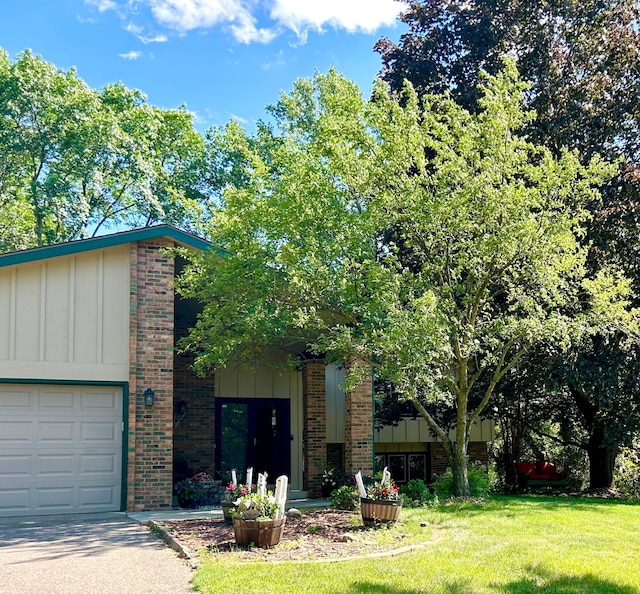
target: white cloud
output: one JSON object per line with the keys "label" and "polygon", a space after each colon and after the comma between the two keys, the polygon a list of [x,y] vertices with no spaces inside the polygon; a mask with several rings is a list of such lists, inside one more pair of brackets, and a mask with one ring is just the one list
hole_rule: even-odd
{"label": "white cloud", "polygon": [[195,29],[208,29],[217,25],[227,25],[234,36],[241,43],[249,43],[256,42],[267,43],[273,39],[277,33],[269,29],[257,27],[257,20],[251,13],[249,9],[253,7],[252,3],[245,0],[148,0],[153,16],[160,24],[183,33]]}
{"label": "white cloud", "polygon": [[381,26],[394,24],[404,6],[395,0],[324,0],[320,2],[305,2],[298,0],[274,0],[274,4],[271,10],[271,17],[283,25],[292,30],[301,37],[305,35],[307,30],[315,30],[321,32],[326,25],[352,32],[374,33]]}
{"label": "white cloud", "polygon": [[124,30],[137,36],[138,35],[142,33],[143,29],[142,27],[131,22],[130,22],[123,26]]}
{"label": "white cloud", "polygon": [[238,4],[236,0],[147,0],[153,15],[159,23],[172,29],[184,32],[199,28],[209,28],[218,24],[234,20]]}
{"label": "white cloud", "polygon": [[239,42],[247,44],[254,42],[269,43],[272,39],[276,37],[278,33],[274,29],[256,28],[256,19],[247,14],[239,15],[238,24],[231,25],[230,29],[234,36]]}
{"label": "white cloud", "polygon": [[262,64],[262,69],[268,71],[274,68],[285,66],[286,64],[284,57],[284,53],[281,49],[271,60]]}
{"label": "white cloud", "polygon": [[[323,32],[327,26],[352,32],[372,33],[381,26],[393,24],[404,7],[402,3],[391,0],[159,0],[85,0],[85,4],[96,6],[100,12],[115,9],[124,20],[126,15],[128,21],[125,28],[137,36],[144,43],[166,41],[166,35],[143,35],[142,28],[131,23],[131,19],[138,19],[140,15],[139,9],[143,4],[148,7],[156,24],[183,34],[196,29],[210,29],[216,26],[226,27],[238,42],[247,44],[255,42],[267,43],[287,29],[293,31],[303,43],[310,31]],[[258,14],[272,19],[266,26],[258,26]]]}
{"label": "white cloud", "polygon": [[113,0],[84,0],[84,4],[95,6],[99,12],[104,12],[108,10],[115,10],[118,8],[118,4]]}
{"label": "white cloud", "polygon": [[242,125],[246,125],[250,122],[246,119],[242,117],[232,113],[229,113],[230,117],[234,120]]}
{"label": "white cloud", "polygon": [[128,32],[134,35],[144,44],[165,42],[168,41],[168,36],[161,34],[156,34],[154,35],[146,34],[142,26],[136,24],[132,22],[128,22],[123,28]]}
{"label": "white cloud", "polygon": [[120,57],[127,60],[135,60],[139,59],[142,55],[142,52],[138,51],[132,51],[123,54],[119,54],[119,58]]}
{"label": "white cloud", "polygon": [[165,35],[159,34],[152,36],[138,35],[138,39],[144,44],[155,43],[160,43],[167,42],[169,38]]}

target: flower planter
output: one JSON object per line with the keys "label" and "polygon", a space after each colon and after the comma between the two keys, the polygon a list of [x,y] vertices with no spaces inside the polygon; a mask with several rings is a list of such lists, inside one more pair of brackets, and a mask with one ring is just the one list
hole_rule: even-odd
{"label": "flower planter", "polygon": [[388,525],[396,522],[399,517],[402,506],[402,500],[376,500],[365,498],[361,498],[361,513],[363,520],[364,526],[374,527],[383,524]]}
{"label": "flower planter", "polygon": [[187,509],[196,509],[199,504],[199,499],[192,497],[188,497],[180,493],[178,493],[177,497],[177,501],[180,508]]}
{"label": "flower planter", "polygon": [[321,495],[324,499],[329,498],[331,494],[336,488],[334,485],[330,484],[322,484],[321,487]]}
{"label": "flower planter", "polygon": [[238,518],[234,518],[233,523],[234,533],[237,545],[244,546],[252,544],[262,548],[266,548],[279,544],[286,518],[282,518],[275,520],[245,520]]}
{"label": "flower planter", "polygon": [[235,502],[229,501],[222,501],[221,504],[222,511],[225,524],[231,525],[233,522],[232,511],[236,508]]}

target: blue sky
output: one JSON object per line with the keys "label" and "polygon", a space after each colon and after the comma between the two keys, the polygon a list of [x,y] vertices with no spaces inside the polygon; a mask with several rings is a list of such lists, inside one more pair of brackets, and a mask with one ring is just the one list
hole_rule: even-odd
{"label": "blue sky", "polygon": [[111,82],[122,81],[126,86],[143,90],[151,104],[171,109],[184,103],[195,115],[197,128],[201,130],[236,119],[251,129],[257,119],[264,117],[266,104],[277,102],[280,90],[289,91],[297,78],[312,76],[315,70],[326,72],[331,65],[356,82],[366,95],[381,66],[381,59],[372,47],[381,36],[397,41],[405,27],[396,20],[404,5],[393,0],[14,0],[0,0],[0,45],[14,60],[19,52],[27,48],[64,70],[76,66],[79,76],[96,90]]}

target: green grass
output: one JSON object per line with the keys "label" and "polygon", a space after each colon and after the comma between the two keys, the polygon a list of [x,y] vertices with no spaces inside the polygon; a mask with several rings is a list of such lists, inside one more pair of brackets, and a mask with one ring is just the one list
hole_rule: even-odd
{"label": "green grass", "polygon": [[431,522],[431,543],[424,549],[403,556],[333,563],[240,563],[218,558],[205,562],[194,577],[194,584],[200,592],[265,593],[284,592],[288,594],[305,593],[473,594],[490,593],[521,594],[543,593],[548,594],[640,594],[640,505],[604,500],[528,496],[524,497],[495,497],[484,503],[451,503],[435,509],[403,510],[401,519],[411,531],[423,521]]}

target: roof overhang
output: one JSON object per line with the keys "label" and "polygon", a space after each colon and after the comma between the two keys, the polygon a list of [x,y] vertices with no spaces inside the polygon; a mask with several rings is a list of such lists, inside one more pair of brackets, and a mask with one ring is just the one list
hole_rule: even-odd
{"label": "roof overhang", "polygon": [[[172,239],[177,245],[201,251],[210,251],[213,247],[210,242],[202,238],[169,225],[159,225],[121,232],[92,238],[73,241],[65,243],[29,249],[0,255],[0,267],[4,267],[42,260],[61,256],[65,256],[94,250],[107,248],[141,241],[162,238]],[[225,251],[215,248],[222,255]]]}

